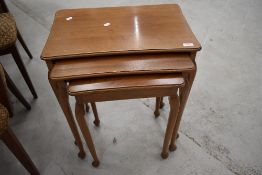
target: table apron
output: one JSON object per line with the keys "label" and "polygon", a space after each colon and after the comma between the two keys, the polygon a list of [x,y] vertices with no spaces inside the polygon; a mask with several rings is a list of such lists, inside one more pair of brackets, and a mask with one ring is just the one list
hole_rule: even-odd
{"label": "table apron", "polygon": [[144,88],[138,89],[140,88],[130,89],[124,89],[110,90],[110,92],[104,91],[96,91],[88,93],[80,93],[76,96],[77,100],[78,100],[85,103],[88,102],[93,102],[112,101],[116,100],[135,99],[142,98],[157,97],[170,96],[177,95],[177,91],[178,87],[174,87],[169,86],[171,87],[160,88],[162,87],[152,87]]}

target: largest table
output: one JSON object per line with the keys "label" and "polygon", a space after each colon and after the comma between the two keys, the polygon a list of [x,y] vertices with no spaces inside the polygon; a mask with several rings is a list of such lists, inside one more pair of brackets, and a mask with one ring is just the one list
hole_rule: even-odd
{"label": "largest table", "polygon": [[[164,5],[136,6],[120,7],[71,9],[61,10],[57,12],[48,39],[41,55],[41,57],[47,64],[49,72],[48,74],[50,84],[62,109],[80,150],[79,154],[80,158],[85,156],[81,139],[68,101],[67,84],[68,80],[77,78],[77,79],[95,76],[104,76],[116,74],[149,73],[182,72],[186,81],[186,85],[180,92],[181,103],[178,117],[175,128],[177,130],[195,77],[196,71],[196,65],[195,61],[196,53],[201,47],[186,21],[179,6],[175,4],[166,4]],[[185,55],[188,55],[192,62],[193,66],[186,59]],[[156,63],[165,69],[157,69]],[[104,63],[99,66],[97,59]],[[91,69],[92,65],[96,66]]]}

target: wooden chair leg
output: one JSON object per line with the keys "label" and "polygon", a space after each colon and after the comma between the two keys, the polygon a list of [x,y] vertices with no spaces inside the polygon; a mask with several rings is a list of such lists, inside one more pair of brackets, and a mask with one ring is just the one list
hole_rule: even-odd
{"label": "wooden chair leg", "polygon": [[12,52],[12,55],[19,69],[27,84],[30,90],[34,97],[35,98],[37,98],[38,97],[35,90],[33,85],[27,72],[23,62],[18,51],[17,47],[14,45],[11,52]]}
{"label": "wooden chair leg", "polygon": [[26,52],[30,58],[31,60],[33,57],[27,46],[24,41],[18,29],[17,30],[17,35],[18,39]]}
{"label": "wooden chair leg", "polygon": [[[9,117],[13,117],[13,113],[12,110],[9,100],[7,92],[6,81],[6,76],[0,76],[0,103],[6,107],[8,109],[9,113]],[[3,68],[3,71],[4,69],[0,63],[0,68]]]}
{"label": "wooden chair leg", "polygon": [[5,72],[6,81],[7,85],[10,90],[16,97],[25,107],[25,109],[26,107],[29,111],[31,108],[30,104],[26,101],[24,97],[18,89],[7,73]]}
{"label": "wooden chair leg", "polygon": [[161,97],[156,97],[156,101],[154,114],[156,118],[159,117],[160,113],[160,111],[159,113],[160,105]]}
{"label": "wooden chair leg", "polygon": [[31,175],[38,175],[40,174],[32,161],[17,138],[16,137],[10,128],[8,128],[1,136],[1,138],[5,144],[9,149],[21,163],[28,171]]}
{"label": "wooden chair leg", "polygon": [[85,113],[84,104],[77,101],[76,99],[75,114],[76,118],[79,126],[81,130],[87,144],[91,154],[94,160],[92,163],[92,164],[94,167],[98,167],[100,163],[96,153],[95,147],[92,140],[92,136],[91,135],[87,124],[84,115],[85,117]]}
{"label": "wooden chair leg", "polygon": [[4,0],[1,0],[0,3],[0,12],[3,13],[8,13],[9,11],[9,10]]}
{"label": "wooden chair leg", "polygon": [[170,96],[169,98],[170,108],[170,112],[167,126],[166,131],[165,137],[164,140],[163,149],[161,155],[162,158],[165,159],[167,158],[169,154],[168,153],[168,149],[172,135],[173,130],[175,125],[178,111],[179,107],[179,99],[177,95],[173,96]]}
{"label": "wooden chair leg", "polygon": [[97,110],[95,102],[91,102],[91,105],[92,109],[95,119],[93,123],[97,126],[101,125],[100,124],[100,120],[99,119]]}

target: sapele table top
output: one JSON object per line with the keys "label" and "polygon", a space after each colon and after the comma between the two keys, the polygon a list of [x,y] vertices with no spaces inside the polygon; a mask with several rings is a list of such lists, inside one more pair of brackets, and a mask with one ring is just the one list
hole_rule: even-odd
{"label": "sapele table top", "polygon": [[121,89],[130,89],[139,88],[152,87],[150,88],[157,87],[162,87],[160,86],[166,87],[183,86],[184,84],[184,79],[181,73],[176,73],[178,74],[157,74],[139,75],[119,76],[107,77],[103,77],[83,79],[73,80],[69,82],[68,91],[70,95],[81,95],[84,93],[92,92],[97,91],[113,91]]}
{"label": "sapele table top", "polygon": [[190,58],[189,54],[185,53],[166,53],[162,54],[139,54],[111,56],[89,57],[89,59],[84,58],[71,59],[67,59],[55,61],[54,65],[48,77],[53,80],[68,80],[82,78],[93,77],[97,77],[117,75],[143,74],[170,73],[195,70],[195,66]]}
{"label": "sapele table top", "polygon": [[53,25],[48,39],[41,55],[42,60],[50,60],[75,57],[116,54],[159,52],[172,52],[183,51],[187,52],[200,50],[201,47],[186,21],[179,6],[175,4],[167,4],[163,5],[132,6],[120,7],[99,8],[71,9],[61,10],[56,13]]}

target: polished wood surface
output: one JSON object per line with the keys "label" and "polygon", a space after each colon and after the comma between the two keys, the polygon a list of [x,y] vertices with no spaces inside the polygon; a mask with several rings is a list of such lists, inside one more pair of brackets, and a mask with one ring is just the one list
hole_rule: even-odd
{"label": "polished wood surface", "polygon": [[184,82],[184,80],[181,74],[156,74],[154,75],[150,74],[148,75],[144,75],[122,76],[106,77],[83,79],[75,80],[69,81],[68,92],[71,95],[77,95],[75,96],[81,95],[81,93],[87,94],[88,93],[93,93],[93,91],[106,91],[113,90],[117,89],[118,90],[126,88],[134,88],[153,87],[157,87],[166,86],[164,87],[173,86],[183,86]]}
{"label": "polished wood surface", "polygon": [[96,78],[100,80],[95,80],[90,82],[83,80],[69,82],[68,93],[71,95],[76,96],[84,101],[88,102],[97,101],[95,102],[115,100],[133,99],[140,98],[157,97],[173,95],[176,95],[176,91],[174,91],[174,87],[179,87],[185,85],[182,77],[178,75],[173,75],[168,77],[167,75],[163,74],[161,79],[159,75],[149,75],[151,76],[145,75],[135,76],[125,77],[127,76],[121,77],[115,77],[111,79],[111,83],[107,78]]}
{"label": "polished wood surface", "polygon": [[80,9],[71,9],[61,10],[56,13],[53,25],[48,39],[41,55],[41,58],[45,60],[89,56],[108,54],[136,53],[155,52],[172,52],[183,51],[187,52],[200,50],[201,46],[195,37],[185,19],[180,8],[177,4],[165,4],[160,5],[135,6],[121,7],[98,8]]}
{"label": "polished wood surface", "polygon": [[134,55],[113,56],[101,57],[93,57],[89,59],[81,58],[78,59],[60,60],[55,63],[49,78],[53,80],[65,80],[81,78],[88,77],[97,77],[113,75],[139,74],[158,73],[169,73],[183,70],[184,71],[194,70],[194,65],[191,60],[189,54],[185,53],[178,53],[176,54],[156,54]]}

